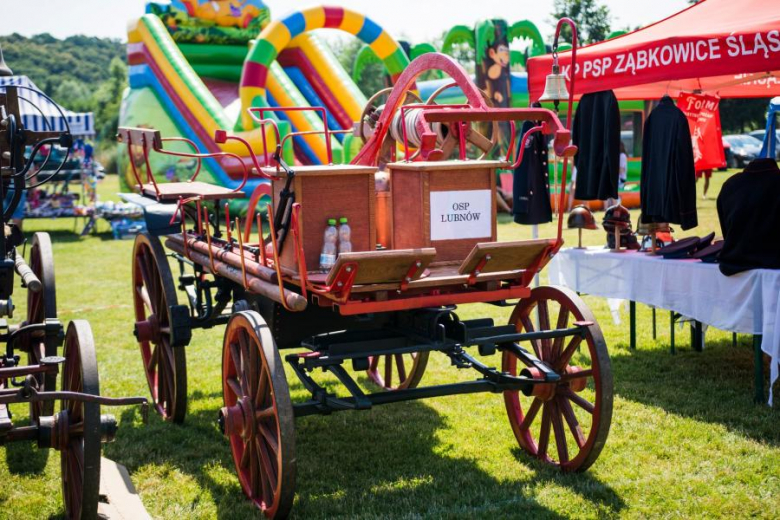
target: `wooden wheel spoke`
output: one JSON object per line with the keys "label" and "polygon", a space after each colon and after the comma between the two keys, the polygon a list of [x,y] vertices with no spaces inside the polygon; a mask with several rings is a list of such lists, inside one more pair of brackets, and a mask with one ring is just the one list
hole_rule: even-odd
{"label": "wooden wheel spoke", "polygon": [[579,346],[582,340],[581,336],[576,335],[571,338],[566,348],[560,356],[556,361],[553,367],[556,372],[562,372],[571,359],[574,354]]}
{"label": "wooden wheel spoke", "polygon": [[551,401],[550,406],[551,410],[552,424],[560,464],[565,463],[569,461],[567,442],[560,411],[555,401]]}
{"label": "wooden wheel spoke", "polygon": [[392,355],[385,355],[384,379],[384,386],[388,388],[392,388]]}
{"label": "wooden wheel spoke", "polygon": [[232,377],[227,379],[227,383],[231,391],[236,395],[237,399],[241,399],[242,395],[242,391],[241,386],[236,378]]}
{"label": "wooden wheel spoke", "polygon": [[466,139],[467,141],[476,146],[483,152],[489,152],[493,147],[493,142],[484,135],[476,130],[471,129],[467,132]]}
{"label": "wooden wheel spoke", "polygon": [[[261,372],[259,378],[254,400],[254,404],[257,406],[264,406],[266,401],[265,397],[269,386],[269,376],[267,368],[264,364],[261,368]],[[272,406],[270,410],[273,410]]]}
{"label": "wooden wheel spoke", "polygon": [[149,373],[153,373],[158,365],[160,359],[159,355],[160,345],[154,345],[147,365],[147,370]]}
{"label": "wooden wheel spoke", "polygon": [[243,450],[239,466],[243,469],[247,468],[250,461],[251,452],[250,449],[251,440],[243,442]]}
{"label": "wooden wheel spoke", "polygon": [[265,445],[258,439],[256,439],[262,462],[262,467],[267,478],[267,483],[270,489],[269,491],[268,497],[273,497],[273,492],[276,488],[277,482],[277,478],[275,465],[272,461],[277,459],[271,457]]}
{"label": "wooden wheel spoke", "polygon": [[442,157],[446,159],[451,155],[455,148],[458,144],[458,141],[451,132],[444,140],[441,147],[442,153]]}
{"label": "wooden wheel spoke", "polygon": [[154,300],[148,295],[154,289],[151,274],[149,271],[146,257],[148,252],[143,251],[138,259],[137,263],[142,280],[143,286],[146,289],[148,301],[153,313],[157,314],[157,309],[153,306]]}
{"label": "wooden wheel spoke", "polygon": [[243,371],[243,368],[241,364],[241,360],[239,348],[239,345],[235,343],[230,343],[229,347],[230,351],[230,357],[231,357],[236,374],[237,378],[240,379]]}
{"label": "wooden wheel spoke", "polygon": [[594,405],[579,395],[567,388],[563,388],[562,391],[563,395],[588,413],[593,414],[595,408]]}
{"label": "wooden wheel spoke", "polygon": [[395,354],[395,361],[398,373],[399,384],[402,384],[406,380],[407,376],[406,377],[405,363],[402,354]]}
{"label": "wooden wheel spoke", "polygon": [[581,448],[585,445],[585,439],[581,428],[578,422],[574,412],[568,399],[561,396],[557,396],[558,405],[567,424],[573,436],[578,447]]}
{"label": "wooden wheel spoke", "polygon": [[551,412],[549,404],[543,405],[541,424],[539,435],[539,439],[537,453],[538,458],[547,458],[547,452],[549,445],[551,418]]}
{"label": "wooden wheel spoke", "polygon": [[[562,306],[560,309],[556,326],[556,329],[563,329],[567,327],[569,319],[570,312],[568,308]],[[552,351],[552,355],[551,359],[553,363],[560,357],[563,343],[565,337],[558,337],[553,340]]]}
{"label": "wooden wheel spoke", "polygon": [[571,373],[567,374],[561,374],[561,382],[571,381],[576,379],[589,378],[593,376],[593,369],[586,369],[578,372]]}
{"label": "wooden wheel spoke", "polygon": [[274,454],[278,453],[278,443],[273,432],[268,427],[268,426],[260,422],[256,422],[257,429],[261,434],[263,438],[268,445],[271,449]]}
{"label": "wooden wheel spoke", "polygon": [[[248,361],[249,365],[248,370],[248,396],[257,396],[258,392],[259,384],[263,369],[259,361],[258,350],[257,345],[252,345],[250,348],[248,345],[249,352]],[[241,334],[240,338],[244,336]]]}
{"label": "wooden wheel spoke", "polygon": [[[549,309],[547,300],[540,300],[537,307],[539,326],[540,331],[550,331],[550,326]],[[543,359],[549,361],[551,358],[551,339],[542,339],[541,342],[542,345]]]}
{"label": "wooden wheel spoke", "polygon": [[147,309],[149,314],[153,313],[153,310],[146,286],[144,285],[136,286],[136,291]]}
{"label": "wooden wheel spoke", "polygon": [[166,365],[165,376],[167,388],[167,402],[168,408],[172,408],[173,404],[173,400],[175,393],[175,388],[174,375],[173,371],[175,366],[173,358],[173,353],[171,349],[168,345],[163,344],[161,347],[163,350],[166,361]]}
{"label": "wooden wheel spoke", "polygon": [[256,454],[256,445],[250,438],[247,443],[247,451],[249,452],[250,486],[250,497],[253,498],[260,496],[260,490],[258,485],[260,484],[260,464]]}
{"label": "wooden wheel spoke", "polygon": [[[544,361],[543,350],[539,340],[530,340],[535,354],[537,358]],[[535,328],[532,321],[529,316],[521,317],[521,322],[526,333],[527,332],[534,332]]]}
{"label": "wooden wheel spoke", "polygon": [[531,405],[530,405],[526,414],[519,426],[519,428],[522,432],[528,430],[535,419],[543,403],[541,399],[535,398]]}
{"label": "wooden wheel spoke", "polygon": [[275,416],[275,412],[272,406],[267,408],[261,409],[255,411],[255,417],[257,421],[261,421]]}
{"label": "wooden wheel spoke", "polygon": [[372,356],[370,362],[369,371],[376,371],[379,363],[380,356]]}

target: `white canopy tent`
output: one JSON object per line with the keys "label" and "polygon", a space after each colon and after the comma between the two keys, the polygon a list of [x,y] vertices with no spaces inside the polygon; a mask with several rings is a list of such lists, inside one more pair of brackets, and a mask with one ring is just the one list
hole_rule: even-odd
{"label": "white canopy tent", "polygon": [[[15,86],[26,87],[19,90],[20,103],[19,107],[22,118],[23,125],[27,128],[34,131],[65,131],[69,124],[71,135],[82,137],[95,135],[95,124],[93,112],[79,113],[73,112],[61,107],[34,91],[40,91],[32,81],[26,76],[8,76],[0,78],[0,91],[3,91],[5,86]],[[60,108],[65,117],[63,118],[58,108]]]}

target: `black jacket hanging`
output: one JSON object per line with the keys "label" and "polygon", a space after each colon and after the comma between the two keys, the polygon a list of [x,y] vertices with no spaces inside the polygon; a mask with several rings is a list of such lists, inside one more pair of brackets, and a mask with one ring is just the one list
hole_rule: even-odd
{"label": "black jacket hanging", "polygon": [[683,112],[676,106],[669,96],[664,96],[648,117],[644,127],[640,192],[643,223],[659,222],[679,224],[684,231],[697,226],[697,216],[694,159],[689,124]]}
{"label": "black jacket hanging", "polygon": [[573,144],[579,148],[574,160],[577,173],[575,197],[581,200],[601,200],[618,197],[619,158],[620,152],[620,116],[617,98],[612,91],[604,91],[583,95],[578,104],[573,124]]}
{"label": "black jacket hanging", "polygon": [[719,268],[724,275],[732,275],[746,270],[758,268],[780,269],[780,243],[777,239],[780,220],[780,170],[773,159],[756,159],[749,164],[743,172],[731,176],[723,185],[717,199],[717,209],[724,240],[723,248],[719,255]]}
{"label": "black jacket hanging", "polygon": [[[548,165],[548,138],[538,131],[530,137],[526,143],[526,149],[521,164],[514,170],[513,185],[513,211],[515,223],[523,224],[538,224],[552,221],[552,211],[549,192]],[[522,143],[522,136],[536,124],[531,121],[526,121],[521,130],[521,138],[518,147],[518,155],[520,152],[519,147]]]}

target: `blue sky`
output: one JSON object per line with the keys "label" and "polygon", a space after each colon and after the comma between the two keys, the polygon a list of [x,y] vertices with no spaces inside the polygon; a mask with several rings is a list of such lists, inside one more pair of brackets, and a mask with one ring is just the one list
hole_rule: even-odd
{"label": "blue sky", "polygon": [[[397,38],[404,38],[414,42],[429,40],[455,25],[462,24],[470,25],[480,18],[503,18],[511,22],[528,19],[538,25],[544,36],[551,36],[552,28],[549,14],[552,9],[552,0],[367,0],[325,0],[325,4],[339,5],[366,14]],[[0,35],[17,32],[27,36],[47,31],[58,38],[78,34],[125,39],[127,21],[143,13],[146,0],[0,0]],[[648,24],[670,15],[688,6],[686,0],[654,0],[650,2],[631,0],[603,0],[613,14],[612,28],[634,27]],[[300,2],[279,0],[267,0],[273,17],[279,17],[291,11],[319,4],[311,1]]]}

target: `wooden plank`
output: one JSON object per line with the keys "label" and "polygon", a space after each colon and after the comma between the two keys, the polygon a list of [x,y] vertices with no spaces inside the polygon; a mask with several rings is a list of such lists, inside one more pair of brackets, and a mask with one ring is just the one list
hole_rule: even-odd
{"label": "wooden plank", "polygon": [[[308,165],[306,166],[292,166],[291,168],[294,172],[296,176],[308,177],[313,176],[323,176],[364,175],[376,173],[377,168],[372,166],[346,165]],[[275,168],[262,168],[262,171],[268,175],[286,177],[284,170],[279,171]]]}
{"label": "wooden plank", "polygon": [[476,160],[454,161],[431,161],[409,162],[394,162],[387,165],[388,169],[393,170],[424,171],[448,171],[467,170],[484,168],[488,169],[503,168],[507,167],[508,163],[504,161],[488,160]]}
{"label": "wooden plank", "polygon": [[405,279],[411,268],[419,261],[420,265],[412,275],[412,281],[419,278],[436,255],[436,250],[432,248],[418,249],[392,250],[344,253],[340,254],[335,265],[330,271],[326,280],[326,285],[331,285],[334,281],[335,276],[343,265],[353,262],[357,264],[357,274],[354,284],[359,285],[389,283],[398,283]]}
{"label": "wooden plank", "polygon": [[551,239],[536,239],[510,242],[499,242],[477,243],[458,269],[458,273],[462,275],[471,273],[486,255],[490,255],[490,259],[481,269],[481,273],[487,273],[520,270],[528,268],[535,262],[546,248],[555,242]]}

